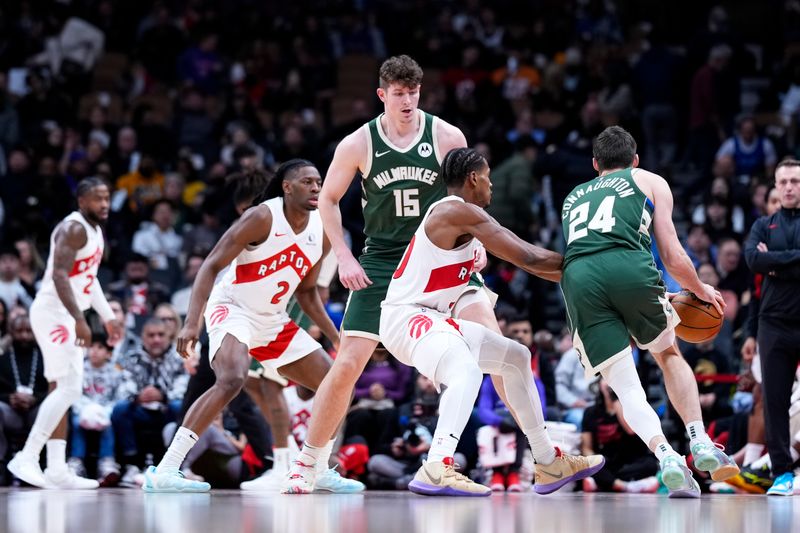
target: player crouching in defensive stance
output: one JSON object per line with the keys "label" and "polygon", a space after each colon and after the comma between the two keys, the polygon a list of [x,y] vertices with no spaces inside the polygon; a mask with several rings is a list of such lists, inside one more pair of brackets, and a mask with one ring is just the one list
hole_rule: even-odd
{"label": "player crouching in defensive stance", "polygon": [[543,495],[553,492],[569,482],[590,476],[604,466],[604,458],[598,455],[587,457],[566,455],[553,446],[546,430],[542,409],[531,371],[529,351],[523,346],[476,323],[452,318],[450,309],[468,283],[474,265],[475,253],[480,241],[494,255],[517,265],[532,274],[554,281],[560,279],[561,255],[524,242],[499,224],[483,210],[491,200],[490,170],[485,159],[471,148],[457,148],[448,153],[442,162],[442,173],[449,195],[431,206],[413,237],[390,283],[381,314],[380,335],[386,347],[400,361],[416,368],[439,387],[446,386],[440,400],[439,419],[427,459],[408,486],[411,491],[426,495],[489,496],[491,489],[455,472],[453,455],[479,391],[483,373],[501,376],[510,408],[529,441],[537,464],[535,491]]}
{"label": "player crouching in defensive stance", "polygon": [[[212,421],[241,390],[247,378],[251,356],[293,381],[313,390],[319,385],[332,363],[322,347],[286,315],[286,305],[293,293],[303,310],[336,346],[339,341],[338,333],[323,307],[316,285],[322,257],[331,249],[316,208],[321,182],[319,171],[307,160],[293,159],[281,165],[267,187],[264,195],[268,200],[258,200],[221,238],[201,267],[194,283],[185,326],[178,336],[177,350],[184,357],[188,357],[198,338],[204,307],[209,339],[211,364],[216,374],[216,383],[192,405],[161,462],[146,471],[143,490],[149,492],[204,492],[210,490],[210,484],[185,479],[179,469],[189,451]],[[318,466],[316,489],[340,493],[361,492],[365,486],[360,482],[343,478],[327,466],[333,443],[331,439]],[[231,265],[219,282],[214,285],[215,276]]]}

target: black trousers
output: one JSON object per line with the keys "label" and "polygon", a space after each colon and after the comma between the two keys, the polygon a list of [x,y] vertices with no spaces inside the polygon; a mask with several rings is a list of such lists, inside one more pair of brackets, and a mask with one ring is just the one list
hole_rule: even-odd
{"label": "black trousers", "polygon": [[658,461],[652,453],[638,457],[632,457],[625,455],[606,457],[607,461],[603,468],[593,476],[598,486],[601,491],[613,491],[613,482],[617,479],[624,481],[631,481],[643,479],[654,475],[658,472],[659,466]]}
{"label": "black trousers", "polygon": [[767,446],[771,458],[773,475],[777,476],[792,470],[792,461],[790,453],[789,409],[792,389],[798,364],[800,360],[800,322],[788,322],[761,316],[759,321],[758,342],[762,373],[763,397]]}

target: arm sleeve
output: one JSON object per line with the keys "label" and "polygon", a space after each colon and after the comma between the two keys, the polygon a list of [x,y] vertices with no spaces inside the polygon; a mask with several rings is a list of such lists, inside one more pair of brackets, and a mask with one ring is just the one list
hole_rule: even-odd
{"label": "arm sleeve", "polygon": [[91,294],[91,305],[101,318],[104,323],[115,319],[115,315],[108,302],[103,292],[99,282],[92,283]]}
{"label": "arm sleeve", "polygon": [[333,279],[337,272],[338,266],[335,254],[329,252],[327,256],[323,260],[317,279],[317,285],[325,288],[329,287]]}

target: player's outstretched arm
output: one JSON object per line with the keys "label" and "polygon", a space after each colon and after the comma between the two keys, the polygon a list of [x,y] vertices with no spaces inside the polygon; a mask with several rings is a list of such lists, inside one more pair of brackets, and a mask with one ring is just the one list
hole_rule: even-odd
{"label": "player's outstretched arm", "polygon": [[714,305],[721,315],[725,306],[721,294],[709,285],[702,283],[698,277],[690,258],[679,241],[672,219],[673,203],[673,197],[668,184],[663,178],[655,174],[649,173],[648,178],[653,196],[653,201],[655,205],[653,221],[653,229],[659,254],[669,274],[685,288],[695,293],[698,298]]}
{"label": "player's outstretched arm", "polygon": [[69,279],[78,251],[87,244],[88,237],[84,227],[77,222],[69,221],[58,232],[55,239],[53,254],[53,280],[58,297],[76,323],[76,344],[88,347],[91,343],[91,330],[75,298]]}
{"label": "player's outstretched arm", "polygon": [[261,205],[248,209],[239,220],[234,223],[219,240],[201,266],[193,284],[185,324],[178,336],[177,343],[177,351],[184,358],[194,355],[193,351],[202,325],[202,315],[217,276],[224,268],[230,264],[247,245],[262,242],[267,238],[271,230],[272,216],[268,207]]}
{"label": "player's outstretched arm", "polygon": [[331,246],[326,237],[323,242],[323,254],[320,259],[298,286],[295,293],[297,301],[301,308],[322,331],[323,334],[333,343],[337,350],[339,345],[339,336],[335,326],[328,315],[326,311],[317,287],[317,281],[323,260],[329,251]]}
{"label": "player's outstretched arm", "polygon": [[563,258],[561,254],[527,243],[502,226],[484,210],[472,204],[462,204],[456,206],[452,217],[453,224],[458,226],[463,233],[467,233],[480,240],[488,251],[498,257],[514,264],[532,274],[545,279],[556,282],[560,282]]}
{"label": "player's outstretched arm", "polygon": [[332,161],[325,178],[320,194],[318,206],[325,231],[339,264],[339,277],[344,287],[351,290],[359,290],[371,285],[371,281],[355,258],[345,242],[339,203],[353,179],[361,167],[360,163],[366,152],[366,140],[364,130],[360,129],[344,138],[337,147]]}

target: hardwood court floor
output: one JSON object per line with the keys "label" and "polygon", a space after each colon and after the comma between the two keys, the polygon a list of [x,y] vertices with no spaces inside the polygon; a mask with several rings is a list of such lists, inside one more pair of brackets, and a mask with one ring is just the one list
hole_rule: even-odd
{"label": "hardwood court floor", "polygon": [[147,494],[131,489],[100,490],[91,492],[20,489],[2,489],[0,493],[0,530],[15,533],[126,532],[193,533],[208,531],[221,533],[250,532],[306,533],[432,533],[545,532],[582,533],[605,532],[685,533],[718,531],[728,533],[743,531],[756,533],[800,531],[800,497],[781,498],[760,496],[726,495],[705,496],[700,500],[669,500],[665,496],[563,493],[540,497],[531,493],[470,499],[421,497],[405,492],[369,492],[363,495],[323,495],[293,496],[253,494],[236,491],[215,491],[210,494]]}

